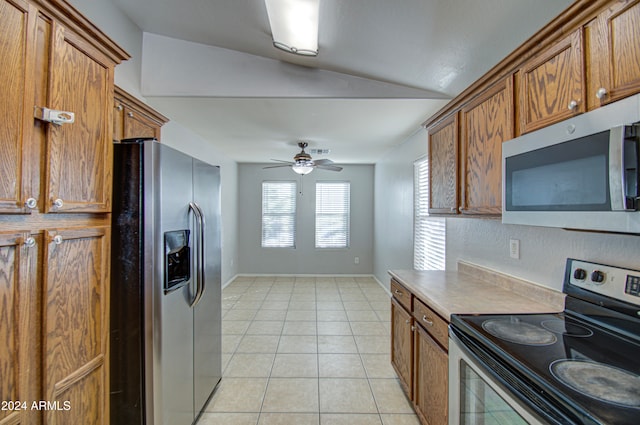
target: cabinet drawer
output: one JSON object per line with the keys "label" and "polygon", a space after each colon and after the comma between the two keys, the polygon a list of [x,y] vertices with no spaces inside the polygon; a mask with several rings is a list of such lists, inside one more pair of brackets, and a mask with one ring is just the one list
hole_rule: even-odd
{"label": "cabinet drawer", "polygon": [[443,319],[430,308],[420,301],[414,298],[413,303],[413,315],[417,322],[437,341],[446,349],[448,350],[448,322]]}
{"label": "cabinet drawer", "polygon": [[390,286],[392,295],[407,311],[411,311],[412,294],[398,282],[392,279]]}

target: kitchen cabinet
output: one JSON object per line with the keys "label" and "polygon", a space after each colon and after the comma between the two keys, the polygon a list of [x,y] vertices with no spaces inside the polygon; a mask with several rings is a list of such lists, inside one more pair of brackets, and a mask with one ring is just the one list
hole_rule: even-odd
{"label": "kitchen cabinet", "polygon": [[[0,402],[27,401],[27,411],[0,413],[0,422],[15,424],[108,424],[108,345],[107,341],[109,292],[107,284],[110,264],[109,249],[111,194],[113,74],[115,65],[129,56],[65,0],[0,0],[0,88],[3,94],[0,109],[5,115],[0,140],[0,300],[2,304],[0,326],[0,376]],[[48,402],[47,409],[32,409],[31,402]]]}
{"label": "kitchen cabinet", "polygon": [[594,19],[585,26],[588,79],[587,97],[590,110],[636,93],[640,92],[640,3],[636,0],[614,1]]}
{"label": "kitchen cabinet", "polygon": [[393,278],[391,284],[392,299],[391,304],[391,363],[407,396],[411,400],[415,410],[422,423],[426,425],[446,425],[448,414],[448,323]]}
{"label": "kitchen cabinet", "polygon": [[448,421],[448,354],[422,326],[417,326],[414,335],[415,380],[413,397],[415,409],[422,422],[429,425],[446,425]]}
{"label": "kitchen cabinet", "polygon": [[502,143],[514,137],[513,77],[508,76],[463,107],[460,113],[461,131],[460,183],[461,189],[460,204],[459,211],[464,214],[474,214],[497,215],[501,214],[502,185],[502,158],[501,149]]}
{"label": "kitchen cabinet", "polygon": [[458,208],[458,114],[454,113],[428,129],[429,175],[429,204],[428,208],[430,214],[457,214]]}
{"label": "kitchen cabinet", "polygon": [[[60,11],[47,2],[35,4],[19,1],[2,0],[2,51],[3,65],[2,74],[3,96],[7,95],[7,102],[2,102],[4,115],[8,118],[2,136],[0,183],[0,213],[27,213],[36,210],[47,213],[76,212],[100,213],[109,211],[111,191],[110,173],[111,155],[111,109],[103,106],[110,104],[113,96],[113,72],[116,61],[110,52],[104,52],[83,34],[74,30],[73,26],[57,19]],[[61,124],[49,122],[46,117],[48,110],[74,113],[74,122]]]}
{"label": "kitchen cabinet", "polygon": [[62,410],[45,412],[45,423],[63,423],[108,424],[108,357],[109,323],[108,319],[110,234],[107,226],[81,228],[70,228],[46,231],[45,257],[46,261],[43,294],[43,360],[44,378],[43,399],[56,403]]}
{"label": "kitchen cabinet", "polygon": [[392,336],[391,363],[397,374],[401,384],[406,394],[411,398],[413,385],[413,322],[411,314],[404,309],[397,301],[391,300],[391,334]]}
{"label": "kitchen cabinet", "polygon": [[520,135],[552,124],[586,111],[583,39],[583,31],[580,27],[524,63],[518,71],[519,79],[519,99],[518,108]]}
{"label": "kitchen cabinet", "polygon": [[143,138],[154,138],[160,141],[161,137],[161,128],[168,120],[168,119],[136,98],[117,86],[115,86],[113,132],[113,140],[119,140],[138,137]]}
{"label": "kitchen cabinet", "polygon": [[39,336],[37,321],[39,309],[39,295],[37,290],[39,253],[37,237],[33,237],[27,232],[0,232],[0,304],[2,308],[0,312],[0,372],[2,376],[0,383],[0,401],[10,403],[0,409],[0,423],[25,425],[36,423],[38,419],[38,412],[31,410],[31,400],[40,400],[39,391],[39,382],[31,377],[38,374],[40,359],[37,349]]}

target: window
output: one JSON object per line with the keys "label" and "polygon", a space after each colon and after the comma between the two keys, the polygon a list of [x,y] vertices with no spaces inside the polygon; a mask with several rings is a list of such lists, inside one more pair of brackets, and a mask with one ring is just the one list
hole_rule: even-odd
{"label": "window", "polygon": [[347,248],[349,244],[350,218],[350,182],[316,182],[316,208],[315,231],[315,248]]}
{"label": "window", "polygon": [[414,269],[419,270],[445,270],[445,249],[446,231],[445,220],[440,218],[433,218],[428,216],[429,196],[429,169],[428,158],[424,157],[414,162]]}
{"label": "window", "polygon": [[278,247],[291,248],[295,247],[295,241],[296,225],[295,221],[296,211],[296,181],[278,181],[276,182],[262,182],[262,247]]}

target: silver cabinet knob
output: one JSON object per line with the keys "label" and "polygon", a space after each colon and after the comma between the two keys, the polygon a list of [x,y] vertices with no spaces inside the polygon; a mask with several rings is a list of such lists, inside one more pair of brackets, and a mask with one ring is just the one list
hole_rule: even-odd
{"label": "silver cabinet knob", "polygon": [[53,241],[56,245],[60,245],[63,241],[63,239],[61,235],[56,235],[55,237],[54,235]]}
{"label": "silver cabinet knob", "polygon": [[36,241],[34,237],[28,237],[23,244],[29,248],[33,247],[36,245]]}
{"label": "silver cabinet knob", "polygon": [[123,106],[121,105],[117,105],[116,108],[117,111],[121,111],[123,110]]}
{"label": "silver cabinet knob", "polygon": [[25,202],[25,206],[29,209],[35,209],[37,206],[37,201],[35,198],[31,197],[32,198],[28,198]]}
{"label": "silver cabinet knob", "polygon": [[127,113],[128,117],[133,117],[133,113],[131,112],[129,112]]}
{"label": "silver cabinet knob", "polygon": [[599,99],[603,99],[607,94],[607,92],[606,88],[602,87],[598,89],[596,93],[596,97]]}
{"label": "silver cabinet knob", "polygon": [[56,208],[62,208],[64,205],[64,203],[62,199],[58,198],[53,201],[53,206]]}
{"label": "silver cabinet knob", "polygon": [[570,110],[574,110],[578,105],[578,102],[574,100],[571,100],[568,105],[568,109]]}

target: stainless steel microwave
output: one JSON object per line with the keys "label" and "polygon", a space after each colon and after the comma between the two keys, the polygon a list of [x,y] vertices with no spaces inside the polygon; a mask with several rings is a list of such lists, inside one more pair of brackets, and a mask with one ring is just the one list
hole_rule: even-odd
{"label": "stainless steel microwave", "polygon": [[502,148],[502,222],[509,224],[531,225],[586,230],[640,234],[639,168],[640,164],[640,95],[636,95],[503,143]]}

